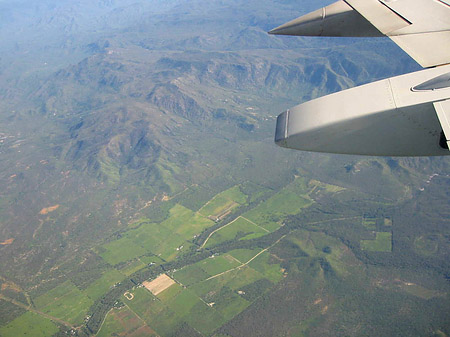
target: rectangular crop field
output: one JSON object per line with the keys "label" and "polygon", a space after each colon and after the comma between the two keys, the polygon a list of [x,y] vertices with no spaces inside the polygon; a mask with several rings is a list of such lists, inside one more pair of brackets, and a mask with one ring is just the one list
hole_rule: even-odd
{"label": "rectangular crop field", "polygon": [[160,242],[166,240],[171,235],[171,231],[165,227],[160,224],[156,223],[145,223],[138,228],[130,230],[123,234],[123,237],[130,239],[136,245],[144,248],[148,252],[153,252],[160,244]]}
{"label": "rectangular crop field", "polygon": [[248,239],[262,236],[268,234],[268,230],[257,225],[246,219],[242,217],[238,217],[236,220],[220,229],[215,232],[209,239],[205,247],[210,247],[226,241],[233,240],[236,238],[243,239]]}
{"label": "rectangular crop field", "polygon": [[121,262],[125,262],[145,254],[148,252],[144,248],[138,245],[129,238],[123,236],[123,238],[108,243],[96,248],[97,253],[107,262],[111,265],[115,265]]}
{"label": "rectangular crop field", "polygon": [[93,300],[88,297],[82,292],[70,281],[67,281],[51,290],[45,294],[40,296],[34,300],[37,309],[47,314],[69,322],[75,325],[82,323],[88,310],[93,303]]}
{"label": "rectangular crop field", "polygon": [[195,264],[198,266],[205,272],[210,276],[216,275],[218,274],[237,267],[242,264],[230,255],[227,254],[222,256],[217,256],[208,258]]}
{"label": "rectangular crop field", "polygon": [[59,329],[58,326],[48,319],[32,312],[27,312],[20,316],[4,326],[0,327],[0,336],[5,337],[27,337],[31,336],[36,337],[44,337],[51,336],[56,333],[57,333]]}
{"label": "rectangular crop field", "polygon": [[360,244],[363,250],[381,252],[391,252],[392,250],[392,233],[390,232],[377,232],[376,235],[376,239],[374,240],[361,240]]}
{"label": "rectangular crop field", "polygon": [[239,261],[243,263],[245,263],[247,262],[255,256],[262,250],[258,248],[255,249],[238,249],[230,251],[229,254],[235,258]]}
{"label": "rectangular crop field", "polygon": [[110,311],[105,320],[100,330],[96,336],[100,337],[119,336],[142,337],[148,336],[151,337],[155,337],[157,336],[153,330],[147,325],[133,312],[128,308],[128,307],[124,307],[120,309],[114,309]]}
{"label": "rectangular crop field", "polygon": [[138,259],[133,261],[120,268],[120,273],[125,274],[123,275],[129,276],[135,272],[143,268],[145,268],[148,263],[147,264],[142,262],[140,259]]}
{"label": "rectangular crop field", "polygon": [[199,213],[205,216],[214,218],[223,216],[226,212],[230,211],[234,208],[245,203],[247,199],[247,196],[241,192],[239,186],[235,186],[231,188],[218,194],[205,204],[199,211]]}
{"label": "rectangular crop field", "polygon": [[283,277],[283,272],[279,263],[278,264],[279,260],[276,260],[270,253],[266,251],[250,262],[249,266],[259,272],[267,279],[274,283],[278,283]]}
{"label": "rectangular crop field", "polygon": [[161,224],[168,229],[173,233],[174,232],[178,234],[186,240],[192,239],[193,236],[200,233],[204,229],[213,225],[213,221],[210,220],[182,206],[177,204],[170,211],[170,217]]}
{"label": "rectangular crop field", "polygon": [[278,229],[280,225],[279,222],[283,220],[285,216],[297,214],[304,208],[308,207],[313,203],[311,200],[301,196],[297,193],[286,188],[266,200],[242,216],[252,221],[262,227],[270,231]]}
{"label": "rectangular crop field", "polygon": [[83,291],[86,295],[94,301],[110,290],[113,285],[123,280],[126,277],[118,271],[113,269],[104,273],[101,278],[92,283],[87,289]]}
{"label": "rectangular crop field", "polygon": [[[173,275],[173,276],[177,281],[186,286],[190,286],[194,284],[204,280],[210,276],[210,275],[205,272],[198,264],[196,264],[187,266],[181,269],[176,271]],[[202,262],[201,260],[199,263]]]}
{"label": "rectangular crop field", "polygon": [[165,274],[162,274],[155,279],[151,281],[147,281],[143,282],[144,287],[146,288],[156,296],[157,295],[174,284],[175,284],[175,280],[174,282],[170,277]]}

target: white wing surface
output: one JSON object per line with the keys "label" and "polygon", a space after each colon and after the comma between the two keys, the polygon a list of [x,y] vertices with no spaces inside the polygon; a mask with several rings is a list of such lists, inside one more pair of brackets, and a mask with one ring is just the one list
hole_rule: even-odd
{"label": "white wing surface", "polygon": [[366,19],[382,33],[389,37],[424,68],[450,63],[450,7],[446,2],[438,0],[397,0],[385,1],[373,0],[345,0],[349,5]]}
{"label": "white wing surface", "polygon": [[423,67],[431,69],[387,79],[326,96],[298,105],[279,115],[276,128],[275,141],[279,146],[307,151],[388,156],[430,156],[450,155],[449,147],[450,143],[450,0],[341,0],[328,6],[298,18],[276,28],[269,32],[276,35],[373,37],[378,36],[388,36],[417,62]]}
{"label": "white wing surface", "polygon": [[333,4],[298,18],[272,30],[268,33],[282,35],[317,36],[388,36],[424,68],[450,63],[450,0],[342,0]]}

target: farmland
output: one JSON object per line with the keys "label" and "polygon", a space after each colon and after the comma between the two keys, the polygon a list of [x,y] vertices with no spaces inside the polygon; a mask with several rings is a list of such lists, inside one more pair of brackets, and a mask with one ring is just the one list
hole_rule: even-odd
{"label": "farmland", "polygon": [[31,312],[28,312],[4,326],[0,327],[0,335],[3,337],[15,337],[30,336],[31,331],[33,337],[46,337],[55,333],[58,331],[58,326],[56,325],[48,319],[44,318],[41,316]]}
{"label": "farmland", "polygon": [[307,194],[308,190],[301,178],[297,178],[295,181],[267,200],[248,212],[243,214],[243,216],[269,231],[273,231],[279,228],[283,219],[288,215],[296,214],[313,203]]}
{"label": "farmland", "polygon": [[[323,39],[272,36],[267,31],[298,16],[327,5],[325,1],[245,1],[145,1],[141,0],[99,1],[41,0],[29,5],[29,1],[1,1],[0,10],[0,257],[0,335],[73,337],[158,335],[162,337],[239,336],[312,336],[337,337],[450,336],[449,180],[449,158],[390,158],[347,156],[294,151],[278,147],[273,140],[277,114],[300,103],[347,88],[416,70],[420,67],[388,39]],[[145,288],[161,275],[167,275],[167,288]]]}
{"label": "farmland", "polygon": [[392,233],[390,232],[377,232],[374,240],[363,240],[361,241],[361,245],[362,249],[369,251],[380,252],[391,252],[392,250]]}
{"label": "farmland", "polygon": [[92,283],[84,292],[90,299],[95,300],[99,298],[105,293],[113,286],[117,283],[123,280],[125,276],[113,268],[112,270],[107,271],[103,274],[101,278]]}
{"label": "farmland", "polygon": [[206,247],[210,247],[226,241],[237,239],[241,240],[250,239],[256,238],[267,234],[268,230],[257,225],[242,217],[239,217],[234,221],[226,226],[215,232],[209,239],[207,243]]}
{"label": "farmland", "polygon": [[99,337],[107,337],[115,335],[119,336],[142,337],[148,336],[150,337],[157,336],[152,329],[145,324],[138,316],[131,311],[128,307],[125,306],[119,309],[112,309],[105,320],[102,326],[97,335]]}
{"label": "farmland", "polygon": [[[44,313],[69,322],[75,325],[78,325],[82,323],[86,315],[89,308],[93,302],[89,297],[78,289],[74,284],[69,281],[67,281],[43,295],[36,298],[34,302],[37,308]],[[93,288],[92,291],[93,297],[97,296],[97,289]]]}
{"label": "farmland", "polygon": [[223,217],[226,213],[231,211],[234,208],[246,203],[247,196],[241,192],[239,186],[235,186],[222,192],[215,196],[202,207],[198,212],[205,216],[210,217],[214,219]]}

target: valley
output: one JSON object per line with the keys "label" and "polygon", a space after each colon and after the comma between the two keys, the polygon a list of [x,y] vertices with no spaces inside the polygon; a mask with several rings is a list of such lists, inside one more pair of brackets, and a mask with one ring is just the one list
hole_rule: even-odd
{"label": "valley", "polygon": [[384,77],[392,76],[419,67],[387,40],[277,38],[265,31],[326,2],[264,1],[157,1],[43,1],[30,4],[0,2],[0,32],[5,38],[0,41],[0,336],[6,336],[239,336],[449,336],[450,290],[449,158],[384,158],[329,155],[291,151],[277,147],[273,141],[275,118],[282,111],[305,100]]}

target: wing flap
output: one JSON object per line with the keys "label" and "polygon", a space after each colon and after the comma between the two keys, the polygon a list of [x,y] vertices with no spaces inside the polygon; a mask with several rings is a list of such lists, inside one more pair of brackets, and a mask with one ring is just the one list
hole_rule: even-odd
{"label": "wing flap", "polygon": [[377,0],[343,0],[348,4],[381,32],[385,35],[388,35],[392,32],[409,26],[410,22],[406,20],[388,7],[383,4]]}
{"label": "wing flap", "polygon": [[438,32],[417,34],[390,36],[390,38],[401,48],[407,53],[418,63],[423,67],[426,68],[450,63],[450,31]]}
{"label": "wing flap", "polygon": [[368,21],[377,28],[380,32],[389,37],[423,67],[431,67],[450,63],[450,6],[444,2],[431,0],[345,0],[348,4]]}

